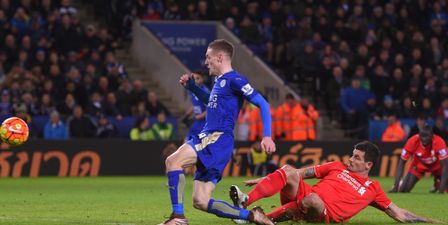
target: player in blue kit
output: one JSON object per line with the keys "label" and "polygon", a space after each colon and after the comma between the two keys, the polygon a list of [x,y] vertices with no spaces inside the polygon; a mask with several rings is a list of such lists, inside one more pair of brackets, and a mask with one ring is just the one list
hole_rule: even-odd
{"label": "player in blue kit", "polygon": [[243,102],[247,100],[260,108],[263,124],[263,138],[261,144],[262,148],[268,153],[276,152],[275,145],[271,138],[271,121],[269,103],[249,84],[247,79],[233,70],[231,64],[234,48],[232,44],[225,40],[219,39],[210,43],[207,50],[205,63],[211,76],[216,76],[214,85],[210,94],[197,87],[194,82],[188,74],[182,75],[179,82],[183,86],[194,93],[198,98],[207,105],[206,112],[206,123],[201,133],[183,145],[165,161],[172,207],[172,213],[169,219],[161,224],[170,225],[187,225],[188,221],[184,215],[183,199],[185,183],[185,177],[182,168],[196,164],[197,170],[194,180],[193,195],[193,207],[226,218],[248,220],[263,225],[275,225],[272,221],[264,215],[260,208],[255,208],[250,211],[235,207],[225,201],[213,199],[212,194],[216,184],[221,180],[223,170],[230,159],[234,145],[233,129]]}
{"label": "player in blue kit", "polygon": [[[190,91],[190,96],[193,107],[194,121],[190,127],[189,131],[185,138],[185,142],[189,140],[194,136],[198,135],[202,130],[205,124],[206,107],[206,103],[201,102],[199,99],[194,93]],[[204,79],[203,75],[198,72],[193,72],[191,77],[195,80],[195,85],[202,89],[204,91],[208,93],[210,93],[209,89],[208,89],[204,83]]]}

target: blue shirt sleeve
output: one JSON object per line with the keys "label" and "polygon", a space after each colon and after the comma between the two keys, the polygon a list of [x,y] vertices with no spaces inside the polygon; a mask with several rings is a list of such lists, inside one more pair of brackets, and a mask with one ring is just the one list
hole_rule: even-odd
{"label": "blue shirt sleeve", "polygon": [[272,123],[270,111],[270,107],[268,103],[260,94],[256,94],[255,97],[254,95],[250,101],[250,102],[258,106],[260,109],[262,119],[263,127],[263,137],[271,137],[271,131]]}
{"label": "blue shirt sleeve", "polygon": [[186,84],[185,88],[191,91],[199,100],[205,104],[207,104],[209,100],[210,95],[211,94],[207,92],[199,87],[195,85],[194,79],[190,78],[187,82],[187,86]]}
{"label": "blue shirt sleeve", "polygon": [[249,101],[259,93],[251,86],[246,78],[242,76],[239,76],[231,78],[231,82],[230,86],[233,91],[242,96],[247,100]]}

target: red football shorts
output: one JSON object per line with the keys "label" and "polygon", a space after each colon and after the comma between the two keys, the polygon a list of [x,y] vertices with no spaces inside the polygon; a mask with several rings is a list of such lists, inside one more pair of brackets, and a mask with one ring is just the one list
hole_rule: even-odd
{"label": "red football shorts", "polygon": [[442,174],[442,169],[441,164],[437,162],[432,165],[428,165],[420,163],[417,163],[413,162],[410,167],[408,173],[410,173],[414,175],[419,179],[424,176],[425,173],[429,172],[435,176],[436,177],[440,177]]}

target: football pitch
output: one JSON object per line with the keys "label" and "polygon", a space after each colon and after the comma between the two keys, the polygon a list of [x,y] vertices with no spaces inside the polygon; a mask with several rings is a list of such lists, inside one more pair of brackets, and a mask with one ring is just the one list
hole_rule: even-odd
{"label": "football pitch", "polygon": [[[170,204],[165,177],[107,177],[85,178],[70,178],[42,177],[37,179],[27,178],[0,178],[0,224],[47,225],[77,224],[106,225],[155,225],[166,219],[170,212]],[[412,194],[389,194],[390,198],[399,206],[406,208],[418,214],[444,221],[448,225],[448,195],[432,194],[428,192],[432,182],[431,178],[426,178],[417,184]],[[190,225],[217,225],[234,224],[232,221],[199,211],[193,208],[191,202],[192,176],[187,179],[185,198],[185,208]],[[398,224],[385,214],[369,206],[368,208],[353,218],[348,224]],[[214,195],[218,199],[228,200],[227,188],[232,184],[242,184],[244,178],[225,177],[218,185]],[[275,196],[268,199],[262,200],[257,204],[262,206],[266,212],[279,205],[279,198]],[[393,180],[389,178],[380,178],[379,180],[386,191],[391,187]],[[250,189],[243,186],[242,191],[247,191]],[[294,224],[288,221],[280,224]],[[314,183],[313,179],[310,183]]]}

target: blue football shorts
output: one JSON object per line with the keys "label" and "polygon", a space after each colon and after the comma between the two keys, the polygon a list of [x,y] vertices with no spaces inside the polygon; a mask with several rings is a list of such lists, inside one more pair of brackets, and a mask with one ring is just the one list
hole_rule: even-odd
{"label": "blue football shorts", "polygon": [[196,165],[197,169],[194,179],[200,181],[208,182],[212,182],[216,184],[221,180],[223,172],[227,164],[231,158],[233,147],[234,149],[234,139],[233,134],[229,133],[219,132],[208,133],[210,134],[200,133],[199,135],[193,136],[191,140],[187,142],[196,152],[198,157],[198,161]]}

